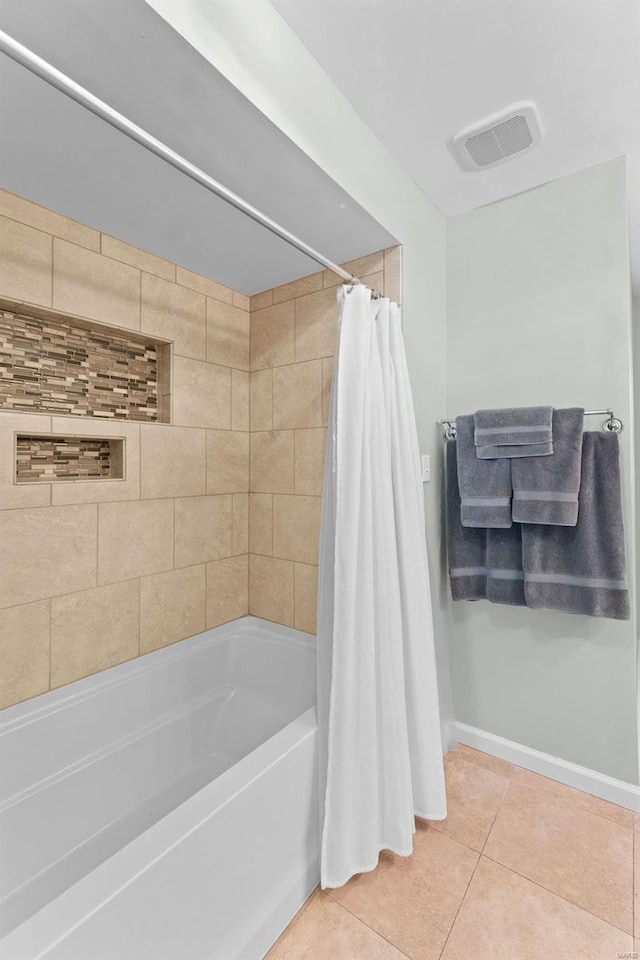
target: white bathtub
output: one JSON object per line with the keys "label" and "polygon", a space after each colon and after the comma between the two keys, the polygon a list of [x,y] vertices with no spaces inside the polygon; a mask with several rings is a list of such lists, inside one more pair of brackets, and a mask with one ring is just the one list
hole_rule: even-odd
{"label": "white bathtub", "polygon": [[315,651],[311,637],[249,616],[6,710],[0,716],[0,823],[3,938],[0,942],[1,960],[48,958],[62,960],[222,960],[261,958],[318,882],[318,825],[316,791]]}

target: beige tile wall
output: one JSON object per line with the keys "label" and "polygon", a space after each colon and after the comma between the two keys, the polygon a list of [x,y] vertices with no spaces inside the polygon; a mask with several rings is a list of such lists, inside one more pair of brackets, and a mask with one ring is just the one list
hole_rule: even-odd
{"label": "beige tile wall", "polygon": [[[0,297],[84,319],[149,334],[173,342],[172,423],[96,422],[83,418],[0,412],[0,707],[15,703],[248,613],[250,302],[242,294],[9,193],[0,191]],[[125,438],[126,478],[122,481],[85,481],[15,486],[13,482],[13,437],[15,432],[91,434]]]}
{"label": "beige tile wall", "polygon": [[[328,271],[323,271],[251,297],[251,367],[250,382],[249,607],[252,614],[313,633],[316,628],[318,540],[328,405],[336,341],[338,310],[336,290],[340,278]],[[396,301],[401,299],[401,247],[395,247],[345,264],[345,268]]]}
{"label": "beige tile wall", "polygon": [[[0,189],[0,297],[84,319],[145,333],[172,342],[171,423],[94,422],[83,418],[0,412],[0,707],[15,703],[249,613],[314,633],[317,584],[318,532],[326,428],[337,319],[336,276],[326,270],[249,298],[243,294]],[[100,434],[125,438],[126,475],[123,481],[80,481],[16,486],[13,482],[13,437],[15,432]],[[400,299],[400,248],[393,248],[344,266],[394,299]]]}

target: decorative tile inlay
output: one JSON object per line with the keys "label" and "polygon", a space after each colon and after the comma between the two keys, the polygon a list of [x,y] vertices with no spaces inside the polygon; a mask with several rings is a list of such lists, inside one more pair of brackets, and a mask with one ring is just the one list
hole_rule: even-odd
{"label": "decorative tile inlay", "polygon": [[122,440],[92,437],[93,438],[46,436],[32,436],[18,435],[16,439],[16,483],[47,482],[65,480],[113,479],[122,479]]}
{"label": "decorative tile inlay", "polygon": [[48,411],[101,418],[146,421],[160,420],[158,380],[161,344],[141,341],[127,334],[120,335],[107,330],[86,327],[66,320],[36,317],[0,310],[0,407],[16,411],[43,412]]}

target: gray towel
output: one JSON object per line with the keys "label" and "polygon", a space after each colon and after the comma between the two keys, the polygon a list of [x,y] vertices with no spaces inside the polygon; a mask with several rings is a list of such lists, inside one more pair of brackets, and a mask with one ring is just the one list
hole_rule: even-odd
{"label": "gray towel", "polygon": [[511,527],[511,460],[479,460],[476,456],[476,449],[474,443],[474,418],[470,415],[456,418],[457,454],[457,468],[459,487],[461,498],[461,524],[466,527]]}
{"label": "gray towel", "polygon": [[471,600],[486,599],[492,602],[524,606],[524,574],[522,568],[521,528],[518,524],[509,529],[468,528],[462,525],[460,517],[460,496],[458,483],[456,441],[448,440],[446,450],[447,538],[447,544],[452,600]]}
{"label": "gray towel", "polygon": [[622,514],[618,436],[601,432],[588,432],[583,435],[582,454],[582,478],[577,525],[572,527],[526,524],[522,526],[526,602],[529,607],[547,608],[579,614],[625,620],[630,619],[630,606],[626,580],[624,533]]}
{"label": "gray towel", "polygon": [[523,458],[546,456],[553,453],[552,417],[552,407],[532,407],[479,410],[474,414],[476,455],[480,459]]}
{"label": "gray towel", "polygon": [[512,517],[515,522],[548,524],[566,526],[575,526],[578,515],[578,498],[581,481],[581,464],[582,436],[584,412],[583,408],[567,408],[553,411],[554,453],[549,457],[520,459],[512,462],[512,475],[513,495]]}

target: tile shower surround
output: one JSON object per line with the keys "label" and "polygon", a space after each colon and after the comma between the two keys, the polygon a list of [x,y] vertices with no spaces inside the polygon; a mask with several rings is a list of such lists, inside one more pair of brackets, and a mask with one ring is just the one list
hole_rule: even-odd
{"label": "tile shower surround", "polygon": [[[249,297],[6,192],[0,191],[0,297],[13,313],[43,320],[43,327],[61,323],[67,331],[89,325],[98,348],[119,342],[130,374],[140,343],[172,342],[170,389],[157,395],[169,423],[107,417],[71,415],[69,409],[0,410],[0,706],[9,705],[248,613],[248,507],[250,322]],[[15,438],[17,434],[51,445],[57,437],[75,437],[90,442],[125,441],[126,478],[15,483]]]}
{"label": "tile shower surround", "polygon": [[[251,614],[314,633],[316,628],[317,576],[319,527],[328,408],[336,342],[338,309],[336,299],[339,277],[325,270],[251,297],[250,454],[250,483],[249,608]],[[401,250],[397,246],[343,265],[347,270],[395,300],[401,300]]]}
{"label": "tile shower surround", "polygon": [[[315,629],[318,526],[329,391],[335,340],[337,278],[326,270],[251,298],[4,191],[0,191],[0,296],[17,312],[55,311],[55,318],[107,326],[126,339],[131,335],[172,341],[172,393],[161,398],[171,423],[161,423],[0,410],[0,536],[4,560],[0,574],[0,706],[15,703],[250,612],[312,633]],[[15,484],[14,435],[125,439],[127,479]],[[346,265],[367,282],[399,298],[400,250],[395,248]]]}

